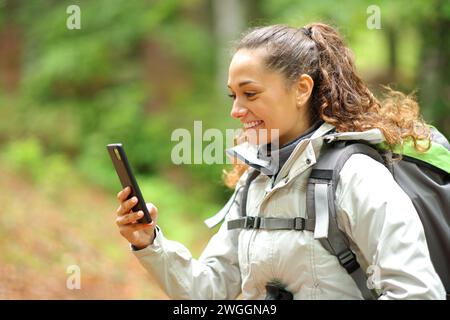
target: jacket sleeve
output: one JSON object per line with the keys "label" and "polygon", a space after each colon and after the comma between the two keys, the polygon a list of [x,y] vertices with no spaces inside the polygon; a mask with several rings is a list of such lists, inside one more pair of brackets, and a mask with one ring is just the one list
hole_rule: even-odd
{"label": "jacket sleeve", "polygon": [[[169,240],[164,237],[163,233],[159,228],[153,244],[143,249],[133,252],[143,267],[153,276],[164,291],[173,299],[235,299],[241,291],[241,279],[238,260],[238,240],[239,230],[228,231],[224,222],[219,230],[210,240],[198,260],[193,258],[189,250],[179,242]],[[238,213],[234,194],[222,210],[229,210],[226,220]]]}
{"label": "jacket sleeve", "polygon": [[432,265],[423,227],[419,217],[410,199],[395,181],[389,171],[381,164],[365,155],[352,155],[341,171],[339,183],[336,190],[336,203],[338,211],[338,216],[351,240],[355,244],[367,263],[375,273],[373,279],[382,293],[379,299],[445,299],[445,290],[440,279]]}

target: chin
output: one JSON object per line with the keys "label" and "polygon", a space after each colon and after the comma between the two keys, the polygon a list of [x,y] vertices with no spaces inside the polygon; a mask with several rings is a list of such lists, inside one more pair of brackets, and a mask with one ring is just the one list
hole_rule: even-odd
{"label": "chin", "polygon": [[245,132],[246,139],[250,144],[261,145],[267,144],[270,142],[273,144],[278,144],[279,146],[278,139],[279,135],[278,134],[279,129],[277,129],[256,128],[258,129],[247,129]]}

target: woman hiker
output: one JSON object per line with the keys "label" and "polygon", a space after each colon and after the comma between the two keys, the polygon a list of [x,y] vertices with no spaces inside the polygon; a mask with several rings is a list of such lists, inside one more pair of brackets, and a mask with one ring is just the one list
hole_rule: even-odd
{"label": "woman hiker", "polygon": [[[417,103],[409,96],[390,90],[383,101],[377,100],[357,74],[352,54],[337,31],[326,24],[314,23],[301,28],[278,25],[255,28],[246,33],[240,41],[229,65],[228,89],[232,100],[231,116],[242,124],[246,141],[227,152],[242,160],[225,177],[225,182],[236,190],[219,215],[224,216],[225,222],[211,239],[199,258],[194,259],[188,249],[178,242],[168,240],[157,225],[158,211],[152,203],[147,204],[154,222],[146,225],[136,223],[143,213],[130,211],[137,199],[126,200],[130,189],[126,188],[118,194],[120,205],[117,211],[117,222],[121,235],[128,240],[135,256],[172,299],[235,299],[240,295],[245,299],[363,299],[362,292],[334,255],[324,248],[315,236],[315,231],[308,230],[306,200],[307,180],[321,153],[325,135],[330,132],[361,132],[376,128],[382,132],[388,144],[398,144],[407,139],[420,140],[429,139],[429,129],[421,119]],[[350,156],[341,171],[335,197],[339,227],[348,237],[361,267],[366,271],[370,266],[376,270],[379,299],[445,299],[444,287],[431,262],[422,224],[411,201],[382,164],[363,154]],[[239,194],[249,182],[245,211],[248,217],[267,218],[299,218],[304,222],[302,230],[267,230],[263,228],[235,228],[229,222],[240,218],[242,198]],[[269,157],[277,155],[277,166],[266,167],[255,159],[261,156],[254,144],[269,146],[276,139],[279,147],[270,149]],[[251,141],[251,135],[264,130],[269,133],[265,140]]]}

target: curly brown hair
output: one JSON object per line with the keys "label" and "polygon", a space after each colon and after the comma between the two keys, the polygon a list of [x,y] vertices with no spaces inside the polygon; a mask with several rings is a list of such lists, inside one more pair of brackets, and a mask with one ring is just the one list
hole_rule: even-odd
{"label": "curly brown hair", "polygon": [[[420,115],[419,106],[414,96],[404,94],[385,86],[385,95],[380,101],[375,97],[367,86],[357,74],[352,52],[346,45],[341,35],[331,26],[321,23],[313,23],[300,28],[295,28],[285,25],[275,25],[251,29],[244,35],[237,46],[236,50],[266,48],[265,65],[269,70],[281,72],[287,81],[287,85],[293,85],[300,75],[307,74],[314,80],[314,87],[311,94],[310,107],[310,119],[312,124],[319,119],[335,126],[337,132],[362,131],[377,128],[381,130],[385,137],[387,144],[391,147],[398,145],[402,146],[405,141],[412,140],[417,151],[424,152],[430,148],[430,130]],[[230,172],[224,171],[224,182],[229,187],[234,188],[239,178],[248,167],[243,164],[235,164]],[[420,140],[428,141],[426,147],[416,142]]]}

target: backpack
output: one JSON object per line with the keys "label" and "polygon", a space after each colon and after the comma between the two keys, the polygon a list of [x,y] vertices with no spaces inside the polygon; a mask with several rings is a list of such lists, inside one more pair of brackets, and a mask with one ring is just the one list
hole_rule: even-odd
{"label": "backpack", "polygon": [[[324,136],[324,146],[316,163],[313,167],[308,181],[306,199],[307,218],[274,218],[252,217],[246,215],[246,204],[249,185],[259,174],[258,170],[250,171],[243,189],[240,208],[240,218],[228,221],[228,229],[245,228],[280,230],[312,231],[326,250],[337,257],[339,262],[354,280],[365,299],[376,299],[379,295],[367,282],[367,276],[360,266],[354,253],[350,248],[348,236],[338,228],[335,206],[335,193],[339,180],[339,174],[345,163],[353,154],[364,154],[385,165],[389,170],[398,184],[411,199],[423,225],[432,263],[444,286],[449,300],[450,298],[450,145],[446,138],[435,128],[431,126],[432,138],[432,147],[425,153],[417,153],[411,144],[405,144],[401,160],[394,161],[393,157],[398,150],[390,151],[380,137],[378,129],[372,129],[366,137],[372,137],[362,140],[355,140],[355,135],[351,133],[334,133]],[[328,229],[325,233],[318,228]]]}

